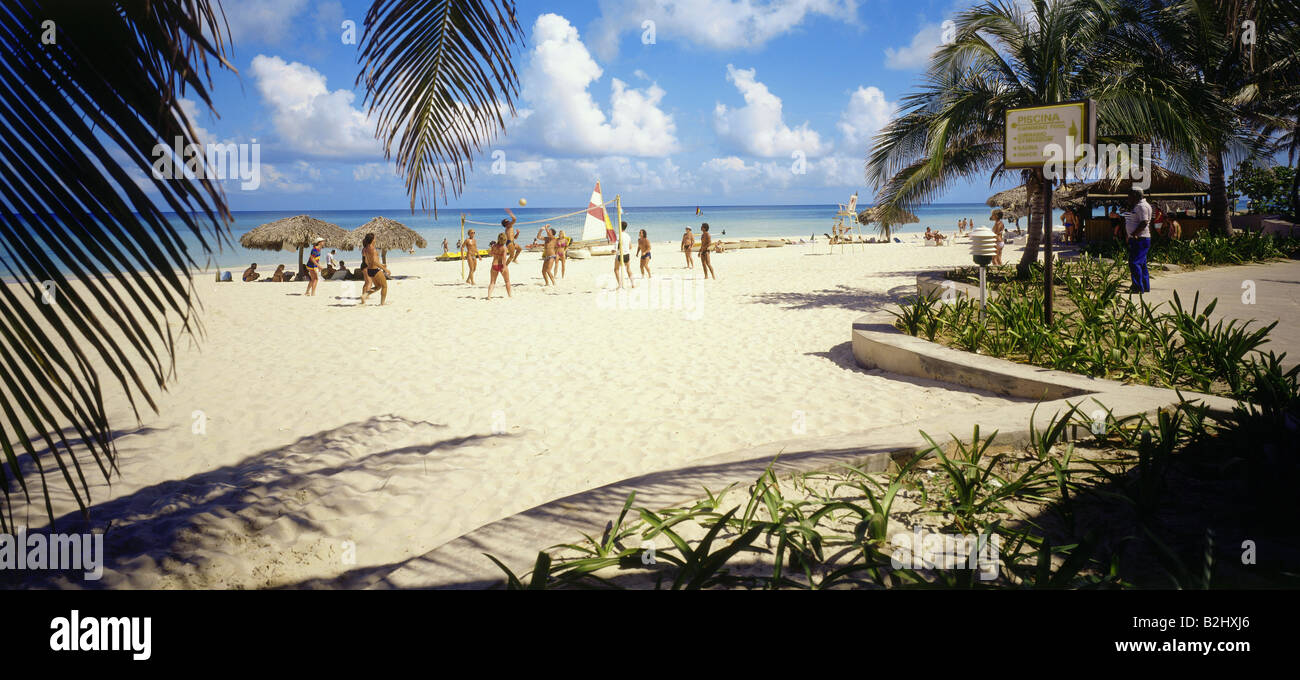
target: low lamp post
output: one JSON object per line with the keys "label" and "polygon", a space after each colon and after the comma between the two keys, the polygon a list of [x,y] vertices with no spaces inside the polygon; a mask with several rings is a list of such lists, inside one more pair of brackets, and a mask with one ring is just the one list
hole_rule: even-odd
{"label": "low lamp post", "polygon": [[983,321],[986,305],[986,268],[992,261],[997,251],[997,236],[992,230],[985,226],[981,226],[970,233],[971,249],[974,262],[979,268],[980,304],[980,317]]}

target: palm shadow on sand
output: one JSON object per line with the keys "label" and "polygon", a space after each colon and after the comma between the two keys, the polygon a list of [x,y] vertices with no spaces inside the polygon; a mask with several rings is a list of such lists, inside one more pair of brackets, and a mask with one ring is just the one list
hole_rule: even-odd
{"label": "palm shadow on sand", "polygon": [[[476,435],[439,439],[429,436],[427,443],[402,446],[357,456],[347,454],[347,445],[381,436],[397,427],[415,431],[416,438],[431,435],[448,426],[389,415],[378,416],[316,433],[285,446],[257,453],[240,461],[179,480],[171,480],[89,506],[89,521],[77,510],[55,518],[54,532],[66,534],[105,530],[103,569],[127,573],[137,569],[152,569],[164,560],[179,560],[209,546],[219,553],[229,549],[219,533],[209,533],[205,519],[238,517],[254,535],[275,521],[287,517],[301,528],[330,536],[332,527],[309,516],[308,507],[331,509],[323,492],[361,494],[381,488],[404,468],[413,467],[437,474],[439,465],[449,465],[459,447],[498,437],[518,437],[518,434]],[[11,588],[106,588],[102,581],[83,580],[80,571],[0,571],[0,586]],[[368,474],[376,489],[355,489],[349,481],[341,487],[333,482],[338,475],[358,471]],[[28,532],[50,534],[50,527]],[[202,561],[191,564],[197,572]],[[123,434],[148,434],[143,430]]]}

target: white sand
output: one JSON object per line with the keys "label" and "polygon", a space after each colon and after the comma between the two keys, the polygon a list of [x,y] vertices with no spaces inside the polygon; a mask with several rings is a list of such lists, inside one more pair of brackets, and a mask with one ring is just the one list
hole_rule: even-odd
{"label": "white sand", "polygon": [[[680,309],[616,309],[599,292],[599,278],[613,267],[610,256],[571,261],[557,289],[542,289],[538,254],[526,253],[513,267],[514,298],[484,301],[490,261],[480,263],[477,288],[459,283],[460,264],[391,257],[393,273],[413,277],[392,282],[388,307],[356,307],[356,283],[322,282],[317,298],[301,297],[305,284],[213,283],[210,274],[197,277],[207,335],[197,347],[181,344],[176,378],[140,431],[117,392],[107,396],[118,429],[121,476],[93,489],[95,525],[113,520],[106,544],[110,564],[100,584],[54,580],[56,586],[248,588],[288,585],[403,561],[494,520],[581,490],[759,443],[849,432],[892,423],[941,423],[945,411],[1002,405],[1008,400],[860,369],[853,362],[849,345],[851,323],[859,314],[914,291],[916,270],[969,263],[966,245],[935,248],[913,243],[852,247],[830,256],[825,244],[726,252],[713,257],[720,280],[704,282],[699,314]],[[655,243],[653,273],[680,278],[689,274],[675,245]],[[37,506],[18,511],[18,522],[45,526],[44,512]],[[56,494],[56,516],[76,509],[64,491]],[[193,433],[197,410],[206,420],[206,433]]]}

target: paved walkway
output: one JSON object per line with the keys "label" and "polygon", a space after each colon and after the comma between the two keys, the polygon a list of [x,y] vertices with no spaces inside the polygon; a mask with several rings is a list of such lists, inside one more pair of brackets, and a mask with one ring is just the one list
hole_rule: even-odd
{"label": "paved walkway", "polygon": [[1223,318],[1252,319],[1264,324],[1279,321],[1278,325],[1269,335],[1269,342],[1263,346],[1263,350],[1287,354],[1285,365],[1293,366],[1300,362],[1300,260],[1290,260],[1276,263],[1217,267],[1178,273],[1157,272],[1153,274],[1150,293],[1144,297],[1150,302],[1170,301],[1177,290],[1184,307],[1190,307],[1196,292],[1200,291],[1201,309],[1212,299],[1219,299],[1213,316],[1216,320]]}

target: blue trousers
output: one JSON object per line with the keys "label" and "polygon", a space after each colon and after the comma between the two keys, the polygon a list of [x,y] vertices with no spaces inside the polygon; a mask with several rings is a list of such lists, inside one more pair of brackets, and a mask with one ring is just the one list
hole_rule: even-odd
{"label": "blue trousers", "polygon": [[1133,288],[1144,293],[1150,292],[1149,273],[1147,259],[1151,242],[1149,238],[1129,238],[1128,243],[1129,266]]}

